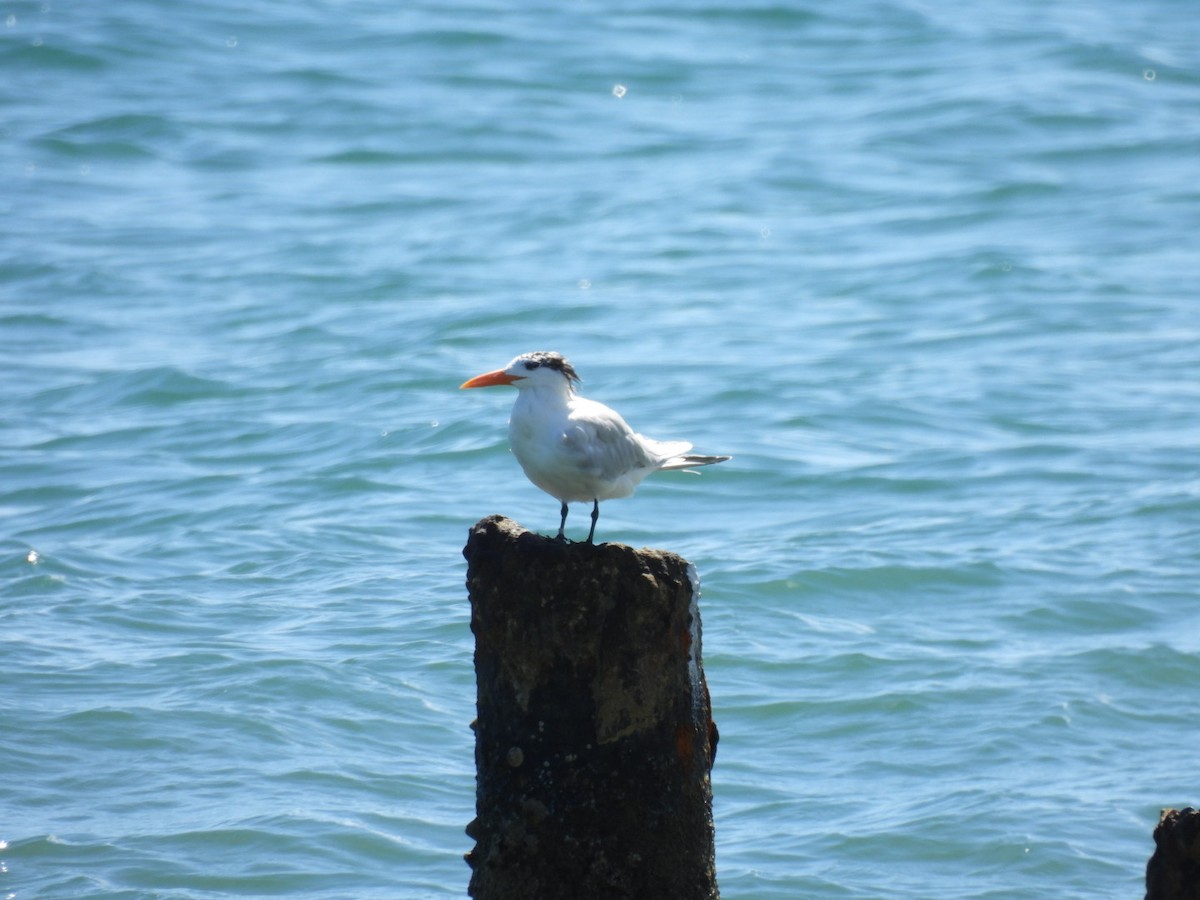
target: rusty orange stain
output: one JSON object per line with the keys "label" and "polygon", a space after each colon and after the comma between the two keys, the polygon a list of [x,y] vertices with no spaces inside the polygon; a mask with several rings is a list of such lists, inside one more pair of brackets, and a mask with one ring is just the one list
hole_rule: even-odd
{"label": "rusty orange stain", "polygon": [[681,725],[676,728],[675,736],[677,756],[686,768],[690,768],[692,764],[694,756],[693,734],[691,729],[683,725]]}

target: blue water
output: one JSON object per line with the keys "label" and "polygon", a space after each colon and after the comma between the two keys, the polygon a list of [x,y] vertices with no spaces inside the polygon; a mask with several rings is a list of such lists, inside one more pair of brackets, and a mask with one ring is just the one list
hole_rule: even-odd
{"label": "blue water", "polygon": [[725,898],[1081,898],[1138,896],[1159,807],[1200,803],[1195,756],[1200,707],[1200,16],[1192,2],[814,3],[453,2],[0,3],[0,642],[0,898],[444,898],[465,896],[474,796],[474,677],[461,552],[470,524],[495,511],[550,533],[558,504],[526,483],[505,445],[510,392],[458,392],[460,382],[532,348],[564,351],[583,375],[586,394],[618,407],[639,431],[735,458],[696,477],[664,473],[601,511],[599,538],[678,551],[702,574],[705,664],[723,740],[713,779],[719,880]]}

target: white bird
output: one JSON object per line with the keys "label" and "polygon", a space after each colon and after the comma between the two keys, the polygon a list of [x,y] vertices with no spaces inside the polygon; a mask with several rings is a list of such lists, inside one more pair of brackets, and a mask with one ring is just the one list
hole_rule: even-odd
{"label": "white bird", "polygon": [[693,444],[682,441],[659,442],[634,432],[617,411],[576,394],[579,377],[569,362],[558,352],[538,351],[517,356],[506,367],[470,378],[461,388],[513,385],[519,390],[509,422],[510,447],[531,483],[561,501],[561,520],[557,538],[563,540],[569,502],[594,502],[587,542],[592,544],[601,501],[629,496],[646,476],[659,470],[684,470],[725,461],[732,457],[687,454]]}

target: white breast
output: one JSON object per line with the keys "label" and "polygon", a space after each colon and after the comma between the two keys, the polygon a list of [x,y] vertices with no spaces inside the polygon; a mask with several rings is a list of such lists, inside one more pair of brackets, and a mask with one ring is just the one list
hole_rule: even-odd
{"label": "white breast", "polygon": [[519,395],[510,420],[510,440],[512,449],[528,478],[541,489],[563,502],[602,500],[629,496],[642,479],[659,467],[663,458],[658,448],[635,433],[618,413],[599,403],[575,396],[563,397],[528,391]]}

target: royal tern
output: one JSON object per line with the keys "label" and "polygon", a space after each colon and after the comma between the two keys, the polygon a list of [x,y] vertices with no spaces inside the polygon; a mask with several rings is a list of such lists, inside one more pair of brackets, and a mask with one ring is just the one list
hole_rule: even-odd
{"label": "royal tern", "polygon": [[617,411],[575,393],[580,376],[559,352],[540,351],[519,355],[504,368],[478,375],[461,385],[463,389],[513,384],[518,389],[509,424],[510,447],[531,483],[561,501],[561,520],[557,538],[563,540],[569,502],[594,502],[587,542],[592,544],[599,512],[598,501],[629,496],[646,476],[659,470],[686,470],[727,460],[731,457],[687,454],[693,445],[683,441],[660,442],[635,433]]}

